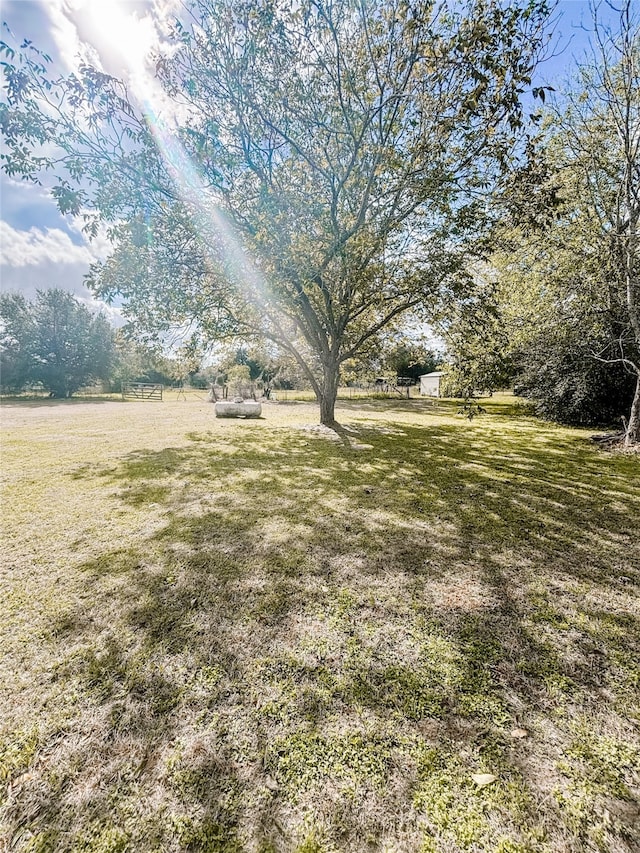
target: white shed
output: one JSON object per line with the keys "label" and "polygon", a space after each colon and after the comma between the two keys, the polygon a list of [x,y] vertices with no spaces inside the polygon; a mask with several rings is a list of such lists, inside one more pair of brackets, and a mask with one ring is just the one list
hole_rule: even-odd
{"label": "white shed", "polygon": [[440,380],[443,375],[443,371],[434,371],[420,376],[420,394],[424,396],[439,397],[440,395]]}

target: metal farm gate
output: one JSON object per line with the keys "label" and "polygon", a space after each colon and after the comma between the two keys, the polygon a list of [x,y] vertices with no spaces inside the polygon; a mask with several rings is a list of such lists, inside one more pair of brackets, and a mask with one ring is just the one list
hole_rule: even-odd
{"label": "metal farm gate", "polygon": [[123,399],[154,400],[158,400],[162,401],[163,397],[163,385],[155,383],[127,383],[122,385],[122,395]]}

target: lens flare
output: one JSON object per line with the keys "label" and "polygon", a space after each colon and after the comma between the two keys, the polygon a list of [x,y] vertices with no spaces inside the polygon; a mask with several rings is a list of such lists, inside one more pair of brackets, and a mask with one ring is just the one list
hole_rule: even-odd
{"label": "lens flare", "polygon": [[[141,105],[158,149],[162,155],[170,176],[179,196],[190,211],[193,225],[205,239],[207,231],[213,231],[219,238],[219,244],[225,247],[226,259],[234,280],[242,285],[244,295],[265,311],[267,307],[266,291],[264,278],[252,262],[234,228],[217,202],[212,192],[203,179],[197,167],[176,135],[155,111],[150,100],[147,96]],[[206,251],[207,240],[203,239],[202,243]]]}
{"label": "lens flare", "polygon": [[[178,119],[175,105],[170,101],[149,68],[149,57],[160,40],[153,21],[149,14],[140,17],[132,13],[126,4],[112,0],[107,3],[93,1],[80,8],[76,18],[88,17],[92,28],[91,39],[109,73],[118,71],[124,78],[139,104],[179,197],[191,213],[193,226],[199,234],[206,252],[208,241],[205,235],[212,232],[218,236],[218,246],[224,246],[230,277],[243,288],[243,296],[264,312],[269,311],[264,278],[253,264],[232,224],[221,209],[213,193],[204,180],[201,173],[181,142],[175,129]],[[214,260],[212,251],[210,261]]]}

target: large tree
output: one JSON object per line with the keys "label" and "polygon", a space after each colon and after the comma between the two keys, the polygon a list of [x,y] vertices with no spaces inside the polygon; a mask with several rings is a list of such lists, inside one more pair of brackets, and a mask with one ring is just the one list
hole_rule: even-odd
{"label": "large tree", "polygon": [[[100,218],[118,222],[116,255],[92,273],[94,285],[102,295],[123,297],[130,314],[149,328],[194,320],[199,335],[258,334],[277,343],[296,360],[316,392],[322,423],[332,423],[340,366],[400,313],[461,284],[470,234],[479,231],[481,197],[506,158],[521,115],[519,96],[528,84],[543,41],[548,5],[538,0],[505,3],[498,0],[471,0],[467,3],[344,0],[285,2],[196,0],[174,31],[174,49],[156,63],[158,79],[175,106],[173,119],[160,120],[151,88],[141,116],[120,83],[92,69],[51,83],[45,61],[27,45],[7,66],[8,103],[1,120],[8,148],[3,167],[11,174],[35,177],[46,167],[62,176],[54,191],[62,210],[94,210]],[[54,141],[59,149],[52,155],[38,146]]]}
{"label": "large tree", "polygon": [[622,0],[617,31],[604,26],[594,13],[595,50],[592,62],[583,64],[580,69],[580,86],[568,99],[568,107],[556,111],[556,122],[565,138],[566,154],[564,166],[574,177],[581,212],[592,224],[593,244],[601,260],[600,288],[590,296],[594,305],[607,312],[609,327],[614,331],[604,349],[595,355],[606,362],[623,364],[637,379],[626,435],[627,444],[640,442],[640,72],[640,10],[632,0]]}
{"label": "large tree", "polygon": [[527,166],[515,172],[503,197],[506,213],[499,237],[504,249],[493,257],[500,276],[497,297],[501,321],[510,343],[504,350],[520,372],[519,387],[534,399],[541,413],[572,423],[592,424],[615,420],[627,414],[626,444],[640,442],[640,247],[638,240],[640,205],[640,11],[632,2],[623,2],[617,27],[602,25],[595,6],[592,56],[582,61],[568,91],[555,97],[545,116],[538,145],[530,148]]}
{"label": "large tree", "polygon": [[109,376],[114,356],[113,331],[103,315],[94,315],[71,294],[59,289],[38,292],[34,302],[29,302],[20,294],[4,294],[0,296],[0,361],[2,365],[2,386],[10,390],[19,390],[29,383],[40,383],[55,397],[69,397],[81,387],[97,380],[106,380]]}

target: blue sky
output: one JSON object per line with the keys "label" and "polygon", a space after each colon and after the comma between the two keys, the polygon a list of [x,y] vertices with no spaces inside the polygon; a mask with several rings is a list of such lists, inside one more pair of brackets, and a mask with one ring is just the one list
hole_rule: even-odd
{"label": "blue sky", "polygon": [[[18,290],[31,297],[38,288],[60,287],[71,291],[91,305],[94,300],[82,282],[92,260],[108,252],[108,242],[102,238],[90,245],[82,235],[80,222],[61,216],[44,188],[10,180],[2,175],[0,182],[0,285],[3,291]],[[160,27],[150,10],[170,15],[177,0],[120,0],[119,4],[111,0],[2,0],[2,18],[17,39],[27,38],[51,55],[62,70],[70,70],[81,58],[101,62],[105,69],[114,75],[132,74],[131,66],[125,67],[124,50],[127,46],[126,36],[118,51],[110,47],[116,39],[122,43],[124,31],[128,34],[131,48],[154,41]],[[560,91],[576,63],[589,48],[590,6],[588,0],[562,0],[557,7],[552,55],[539,67],[534,85],[551,85]],[[603,2],[601,14],[611,17],[612,13]]]}

